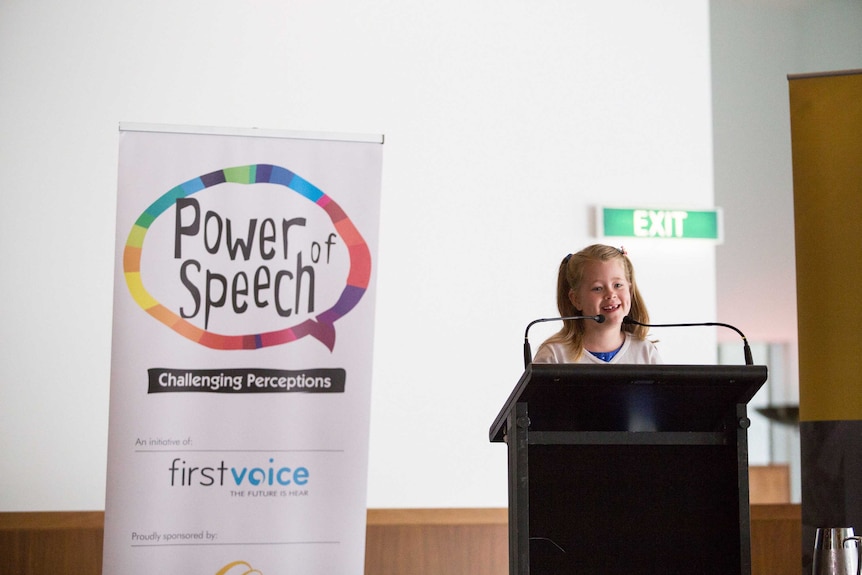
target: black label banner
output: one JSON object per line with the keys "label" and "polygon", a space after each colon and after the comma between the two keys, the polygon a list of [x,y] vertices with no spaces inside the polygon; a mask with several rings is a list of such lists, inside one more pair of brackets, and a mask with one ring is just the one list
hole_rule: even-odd
{"label": "black label banner", "polygon": [[188,369],[150,368],[148,372],[149,387],[147,393],[184,392],[236,393],[345,393],[346,373],[342,368],[298,370],[283,370],[252,368],[228,369]]}

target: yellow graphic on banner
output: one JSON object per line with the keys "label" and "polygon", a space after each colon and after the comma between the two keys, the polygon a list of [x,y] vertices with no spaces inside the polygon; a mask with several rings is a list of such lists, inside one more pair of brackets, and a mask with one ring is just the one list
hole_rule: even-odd
{"label": "yellow graphic on banner", "polygon": [[[215,575],[262,575],[262,572],[254,568],[248,563],[244,561],[236,561],[226,565],[217,571]],[[233,568],[237,566],[237,570]],[[241,569],[247,569],[244,571]]]}
{"label": "yellow graphic on banner", "polygon": [[793,167],[799,354],[800,421],[862,420],[862,395],[859,391],[862,356],[859,352],[859,326],[862,322],[862,308],[859,304],[859,286],[862,281],[862,260],[859,256],[859,230],[862,207],[862,73],[799,76],[790,78],[790,97]]}

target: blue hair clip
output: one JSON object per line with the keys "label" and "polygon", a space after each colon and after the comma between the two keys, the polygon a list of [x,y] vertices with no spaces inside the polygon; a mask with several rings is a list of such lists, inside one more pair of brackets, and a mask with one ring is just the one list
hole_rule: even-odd
{"label": "blue hair clip", "polygon": [[568,255],[564,257],[563,262],[564,263],[568,263],[568,262],[572,256],[572,255],[570,252]]}

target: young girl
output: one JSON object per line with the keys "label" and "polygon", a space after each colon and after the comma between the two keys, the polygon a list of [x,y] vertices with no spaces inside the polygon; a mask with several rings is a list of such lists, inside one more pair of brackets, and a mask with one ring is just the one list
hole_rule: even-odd
{"label": "young girl", "polygon": [[624,250],[604,245],[591,245],[577,253],[566,256],[560,264],[557,284],[557,304],[561,316],[605,316],[602,324],[591,319],[577,320],[565,320],[562,329],[543,343],[534,356],[533,363],[621,363],[644,364],[662,363],[654,343],[646,339],[647,327],[622,323],[625,316],[642,323],[649,323],[649,316],[636,284],[633,267]]}

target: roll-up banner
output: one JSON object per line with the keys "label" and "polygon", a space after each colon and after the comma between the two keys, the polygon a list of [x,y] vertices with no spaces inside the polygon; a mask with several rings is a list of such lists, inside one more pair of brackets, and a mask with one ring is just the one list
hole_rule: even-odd
{"label": "roll-up banner", "polygon": [[859,349],[859,327],[862,323],[862,306],[859,301],[862,266],[860,255],[859,228],[862,223],[862,70],[789,76],[792,147],[799,347],[800,425],[803,544],[803,572],[811,572],[817,527],[853,527],[857,535],[862,534],[862,356]]}
{"label": "roll-up banner", "polygon": [[363,574],[364,566],[368,441],[377,247],[383,137],[120,124],[120,137],[108,463],[103,574],[115,575],[186,573],[221,575],[304,573]]}

